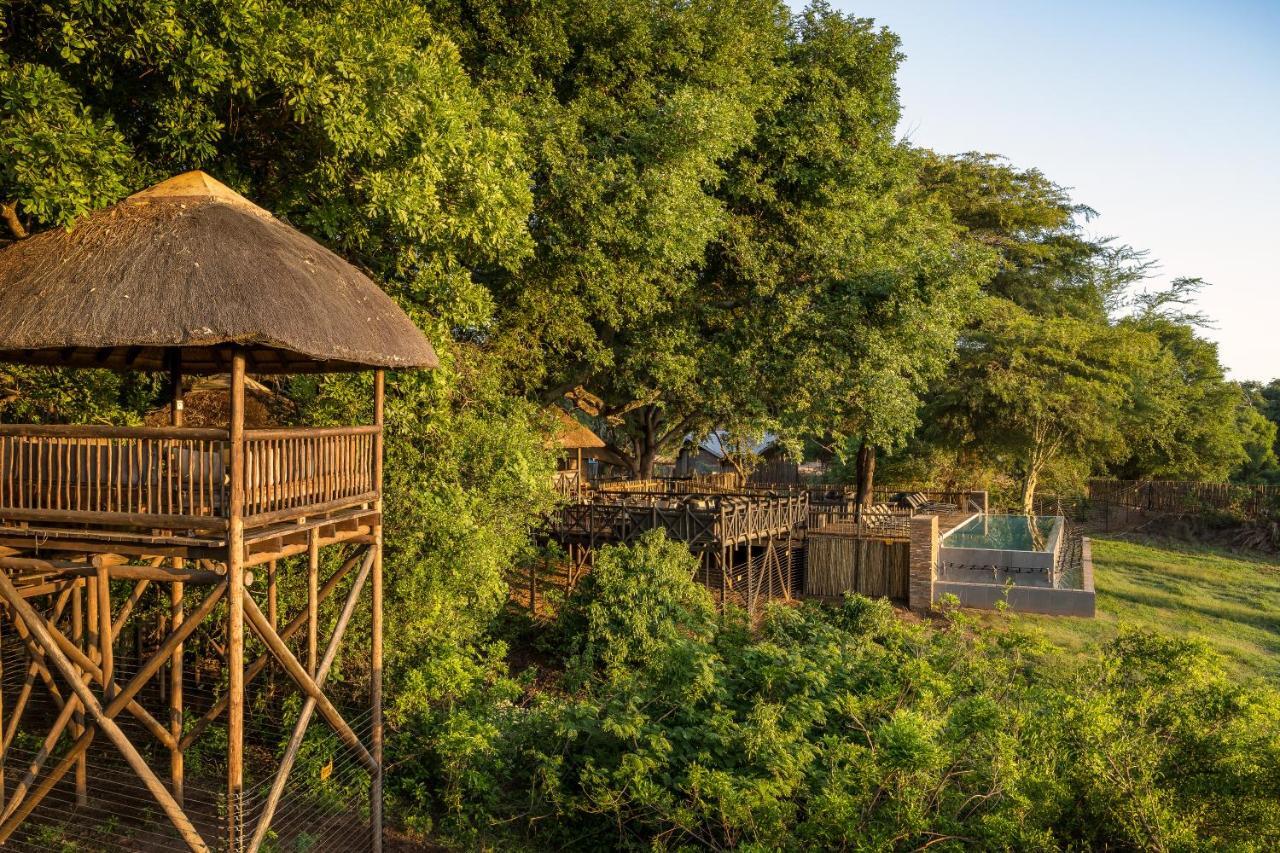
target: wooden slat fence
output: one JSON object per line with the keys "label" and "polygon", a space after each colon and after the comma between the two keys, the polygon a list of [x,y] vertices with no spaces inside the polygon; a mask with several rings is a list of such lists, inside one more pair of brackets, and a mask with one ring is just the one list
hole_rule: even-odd
{"label": "wooden slat fence", "polygon": [[1253,519],[1280,514],[1280,486],[1186,481],[1135,481],[1094,479],[1088,483],[1088,498],[1094,502],[1159,513],[1182,514],[1210,511],[1231,512]]}

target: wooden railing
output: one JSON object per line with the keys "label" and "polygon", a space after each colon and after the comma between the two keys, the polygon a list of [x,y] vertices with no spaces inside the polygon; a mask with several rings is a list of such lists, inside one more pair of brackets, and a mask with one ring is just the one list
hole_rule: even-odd
{"label": "wooden railing", "polygon": [[[182,530],[225,531],[230,507],[230,440],[227,430],[211,429],[54,425],[0,425],[0,522],[86,524]],[[376,498],[375,457],[376,426],[247,430],[245,436],[245,523],[254,526],[358,504]]]}
{"label": "wooden railing", "polygon": [[808,508],[807,496],[802,493],[783,496],[676,496],[664,494],[605,493],[595,495],[593,499],[562,506],[550,519],[554,531],[563,536],[587,536],[602,542],[628,542],[646,530],[660,529],[673,539],[696,545],[726,544],[784,533],[803,524]]}
{"label": "wooden railing", "polygon": [[229,444],[225,430],[94,426],[0,425],[0,515],[6,520],[127,524],[144,523],[152,526],[212,529],[224,528],[230,488],[226,476]]}
{"label": "wooden railing", "polygon": [[575,499],[579,497],[590,488],[589,484],[581,471],[575,470],[559,470],[554,473],[553,482],[557,492],[562,498]]}
{"label": "wooden railing", "polygon": [[909,540],[912,514],[911,510],[880,505],[859,511],[855,508],[820,506],[810,506],[807,527],[809,535],[820,534],[862,539],[905,541]]}
{"label": "wooden railing", "polygon": [[245,437],[245,513],[247,525],[267,523],[296,515],[303,510],[315,512],[375,497],[374,468],[374,440],[379,428],[375,426],[246,430]]}

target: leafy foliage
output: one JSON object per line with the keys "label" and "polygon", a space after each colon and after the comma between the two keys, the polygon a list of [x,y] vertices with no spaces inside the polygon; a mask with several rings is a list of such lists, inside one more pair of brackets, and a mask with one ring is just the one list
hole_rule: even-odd
{"label": "leafy foliage", "polygon": [[[652,540],[630,551],[607,553],[608,576],[590,600],[565,611],[561,626],[582,650],[605,636],[624,653],[568,693],[538,691],[515,703],[479,704],[449,717],[448,731],[464,723],[472,736],[462,753],[450,752],[449,784],[462,794],[448,803],[420,803],[443,818],[440,827],[462,838],[537,848],[680,847],[759,849],[970,847],[1033,849],[1132,847],[1262,849],[1280,828],[1280,695],[1258,683],[1242,684],[1201,644],[1126,631],[1082,664],[1017,631],[983,629],[954,612],[939,626],[905,624],[887,603],[852,597],[840,608],[776,606],[755,633],[732,612],[706,631],[706,592],[674,571],[674,555]],[[641,601],[670,615],[663,628],[635,609]],[[441,732],[422,740],[455,751],[459,742]],[[640,571],[646,562],[661,581]]]}

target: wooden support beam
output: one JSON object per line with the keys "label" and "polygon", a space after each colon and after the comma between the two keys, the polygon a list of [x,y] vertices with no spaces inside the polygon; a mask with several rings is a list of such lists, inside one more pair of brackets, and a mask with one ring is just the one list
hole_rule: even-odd
{"label": "wooden support beam", "polygon": [[[102,712],[106,717],[113,720],[132,702],[133,698],[162,667],[175,648],[179,648],[209,614],[225,592],[225,582],[210,593],[185,624],[168,636],[157,651]],[[40,802],[65,774],[73,763],[79,763],[94,738],[96,727],[91,727],[80,736],[55,769],[42,783],[31,796],[31,800],[23,807],[14,811],[20,812],[19,821]],[[33,772],[23,781],[28,785],[36,778]],[[0,843],[2,843],[3,832],[0,827]]]}
{"label": "wooden support beam", "polygon": [[[177,642],[170,656],[168,688],[169,712],[169,727],[174,743],[170,750],[170,783],[175,802],[184,805],[184,755],[180,743],[183,732],[183,642]],[[170,393],[171,427],[182,428],[185,419],[182,374],[182,349],[175,347],[170,350]],[[185,581],[172,581],[170,585],[170,632],[174,635],[180,634],[184,621],[184,605]],[[181,573],[185,568],[184,558],[178,557],[172,560],[172,567]]]}
{"label": "wooden support beam", "polygon": [[267,614],[273,629],[278,629],[278,604],[277,573],[278,561],[272,560],[267,563],[267,605],[268,609]]}
{"label": "wooden support beam", "polygon": [[93,558],[93,564],[97,574],[97,589],[98,601],[100,658],[101,664],[101,682],[104,687],[104,695],[109,701],[113,693],[114,657],[114,635],[110,597],[110,567],[105,555]]}
{"label": "wooden support beam", "polygon": [[308,622],[307,643],[307,672],[314,679],[316,675],[318,648],[318,587],[320,536],[319,528],[313,528],[309,534],[309,541],[307,583],[308,596],[307,601]]}
{"label": "wooden support beam", "polygon": [[[86,582],[82,579],[78,579],[73,583],[72,640],[77,648],[84,649],[85,639],[82,599]],[[87,754],[81,753],[76,762],[75,782],[77,807],[86,807],[88,803],[87,788]],[[83,709],[78,709],[73,719],[72,736],[78,739],[85,733]],[[84,671],[78,668],[78,673]]]}
{"label": "wooden support beam", "polygon": [[383,679],[383,640],[382,509],[384,439],[385,421],[385,370],[375,370],[374,385],[374,409],[376,432],[374,436],[372,483],[378,495],[374,504],[378,521],[374,530],[371,605],[371,662],[370,685],[371,723],[371,748],[374,765],[370,788],[371,848],[373,853],[381,853],[383,841],[383,715],[382,701]]}
{"label": "wooden support beam", "polygon": [[[315,700],[309,696],[305,701],[277,771],[267,798],[261,810],[254,834],[248,847],[248,853],[257,853],[264,841],[316,706]],[[371,551],[365,559],[348,595],[315,675],[317,686],[323,688],[344,636],[351,617],[370,572],[374,561],[374,555]]]}
{"label": "wooden support beam", "polygon": [[[105,716],[102,707],[93,694],[79,678],[76,670],[57,646],[42,620],[28,602],[21,597],[5,573],[0,572],[0,595],[13,610],[16,616],[37,639],[65,680],[72,686],[77,698],[99,730],[116,746],[135,773],[140,777],[190,848],[197,853],[207,853],[208,847],[186,815],[152,771],[125,734],[113,720]],[[29,811],[20,808],[0,825],[0,843],[5,843]],[[31,804],[32,798],[28,798],[26,805]]]}
{"label": "wooden support beam", "polygon": [[244,709],[244,618],[247,605],[252,606],[252,599],[244,594],[245,458],[244,414],[246,361],[244,350],[238,346],[233,350],[230,389],[230,503],[228,513],[227,565],[229,578],[227,641],[228,696],[227,763],[227,818],[228,850],[239,851],[243,840],[243,759]]}
{"label": "wooden support beam", "polygon": [[[223,714],[228,706],[228,696],[224,693],[205,714],[200,717],[181,740],[180,745],[184,751],[188,749],[210,724]],[[360,561],[361,555],[357,554],[348,558],[321,587],[319,597],[322,603],[328,599],[338,584]],[[307,623],[305,610],[293,618],[279,633],[280,638],[287,642]],[[245,674],[245,685],[251,683],[269,664],[272,659],[270,653],[259,656],[248,668]]]}
{"label": "wooden support beam", "polygon": [[278,634],[270,629],[266,619],[250,596],[244,596],[244,612],[249,625],[264,643],[286,672],[306,696],[314,699],[322,716],[371,773],[378,768],[369,752],[328,698],[317,686]]}

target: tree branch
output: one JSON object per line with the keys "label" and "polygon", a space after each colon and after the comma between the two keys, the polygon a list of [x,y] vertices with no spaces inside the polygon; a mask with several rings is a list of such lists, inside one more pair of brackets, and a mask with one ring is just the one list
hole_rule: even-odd
{"label": "tree branch", "polygon": [[25,239],[29,234],[21,222],[17,214],[17,201],[9,202],[0,203],[0,217],[2,217],[8,226],[14,238],[17,240]]}

